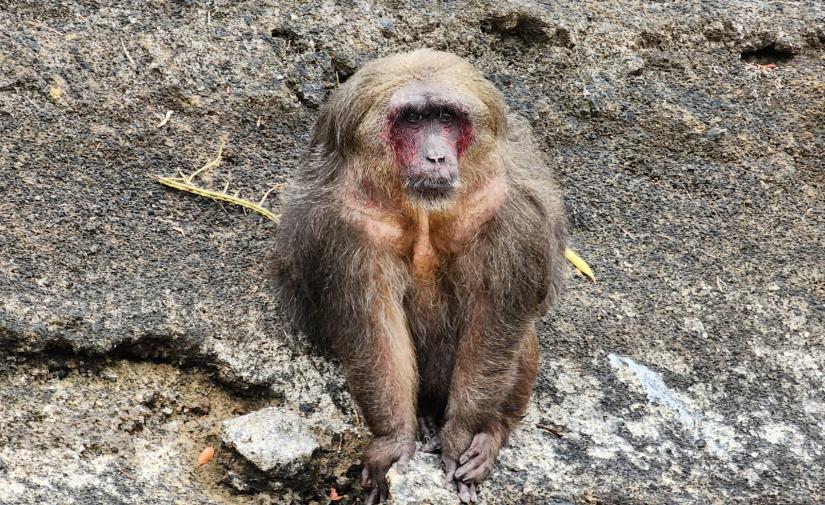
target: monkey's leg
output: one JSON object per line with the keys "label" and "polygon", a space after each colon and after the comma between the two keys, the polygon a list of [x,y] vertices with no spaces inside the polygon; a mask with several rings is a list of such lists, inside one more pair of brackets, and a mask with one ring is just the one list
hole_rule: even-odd
{"label": "monkey's leg", "polygon": [[367,326],[362,330],[368,334],[361,345],[343,345],[339,352],[345,364],[344,369],[352,392],[374,437],[365,451],[361,485],[371,490],[365,502],[369,505],[381,502],[388,498],[388,487],[385,476],[391,465],[397,461],[399,471],[403,473],[414,452],[417,427],[415,400],[417,385],[417,374],[413,346],[407,327],[404,312],[397,293],[388,285],[382,287],[379,279],[378,291]]}
{"label": "monkey's leg", "polygon": [[477,501],[477,485],[491,473],[499,450],[525,410],[537,370],[538,347],[533,323],[509,336],[505,331],[497,336],[493,325],[472,324],[460,342],[450,392],[445,425],[442,435],[444,463],[448,487],[456,488],[462,501],[466,503]]}

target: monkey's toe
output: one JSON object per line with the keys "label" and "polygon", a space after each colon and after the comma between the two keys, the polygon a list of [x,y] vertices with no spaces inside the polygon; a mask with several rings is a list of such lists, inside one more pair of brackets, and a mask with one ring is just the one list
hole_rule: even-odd
{"label": "monkey's toe", "polygon": [[371,441],[364,454],[364,467],[362,473],[362,487],[368,491],[365,501],[365,505],[375,505],[386,502],[389,495],[389,487],[386,477],[387,472],[394,463],[399,473],[405,473],[416,448],[412,433],[409,437],[399,437],[392,435],[376,437]]}
{"label": "monkey's toe", "polygon": [[428,453],[434,453],[440,451],[442,445],[440,431],[434,419],[430,416],[418,417],[418,436],[419,440],[422,444],[421,450]]}
{"label": "monkey's toe", "polygon": [[386,502],[388,499],[389,494],[386,486],[377,486],[371,490],[365,502],[365,505],[375,505]]}
{"label": "monkey's toe", "polygon": [[442,442],[441,438],[440,433],[438,433],[428,440],[423,441],[421,451],[428,453],[437,453],[441,451],[442,447]]}
{"label": "monkey's toe", "polygon": [[389,494],[389,486],[385,476],[385,472],[380,471],[376,472],[365,466],[362,476],[362,486],[368,493],[365,501],[365,505],[376,505],[387,501]]}
{"label": "monkey's toe", "polygon": [[442,461],[445,473],[445,488],[451,491],[456,491],[456,485],[454,477],[455,472],[457,468],[457,462],[453,459],[445,455],[442,455]]}
{"label": "monkey's toe", "polygon": [[439,430],[437,424],[434,419],[430,416],[422,416],[417,418],[418,426],[418,430],[419,440],[423,442],[425,441],[425,438],[430,438],[438,433]]}

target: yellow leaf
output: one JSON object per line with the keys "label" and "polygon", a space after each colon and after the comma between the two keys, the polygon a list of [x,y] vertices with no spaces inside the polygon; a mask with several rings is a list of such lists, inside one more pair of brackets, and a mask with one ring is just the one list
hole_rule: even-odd
{"label": "yellow leaf", "polygon": [[595,277],[591,269],[587,263],[571,249],[567,248],[565,251],[565,258],[576,268],[582,273],[587,276],[595,283],[596,281]]}

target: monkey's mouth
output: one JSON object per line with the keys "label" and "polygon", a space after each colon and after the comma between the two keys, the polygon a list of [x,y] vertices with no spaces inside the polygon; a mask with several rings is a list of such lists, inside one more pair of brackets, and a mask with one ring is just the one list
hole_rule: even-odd
{"label": "monkey's mouth", "polygon": [[455,190],[458,186],[458,178],[434,177],[417,177],[413,178],[407,178],[404,185],[407,193],[411,196],[426,200],[443,200],[451,198]]}

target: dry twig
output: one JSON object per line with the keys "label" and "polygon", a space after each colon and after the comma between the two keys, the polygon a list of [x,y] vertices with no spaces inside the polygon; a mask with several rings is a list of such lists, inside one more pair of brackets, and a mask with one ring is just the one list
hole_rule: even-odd
{"label": "dry twig", "polygon": [[200,168],[194,172],[187,176],[175,177],[157,177],[158,182],[162,184],[179,190],[188,192],[212,199],[231,203],[254,211],[276,223],[280,222],[280,215],[275,214],[261,206],[261,204],[273,189],[278,189],[279,185],[275,186],[269,190],[259,204],[243,199],[235,195],[227,195],[228,183],[223,192],[219,192],[199,187],[193,184],[192,181],[195,177],[208,170],[218,167],[221,161],[223,149],[226,143],[226,139],[224,136],[221,141],[215,157]]}
{"label": "dry twig", "polygon": [[122,39],[119,39],[123,51],[125,55],[133,67],[137,66],[135,62],[128,51]]}

